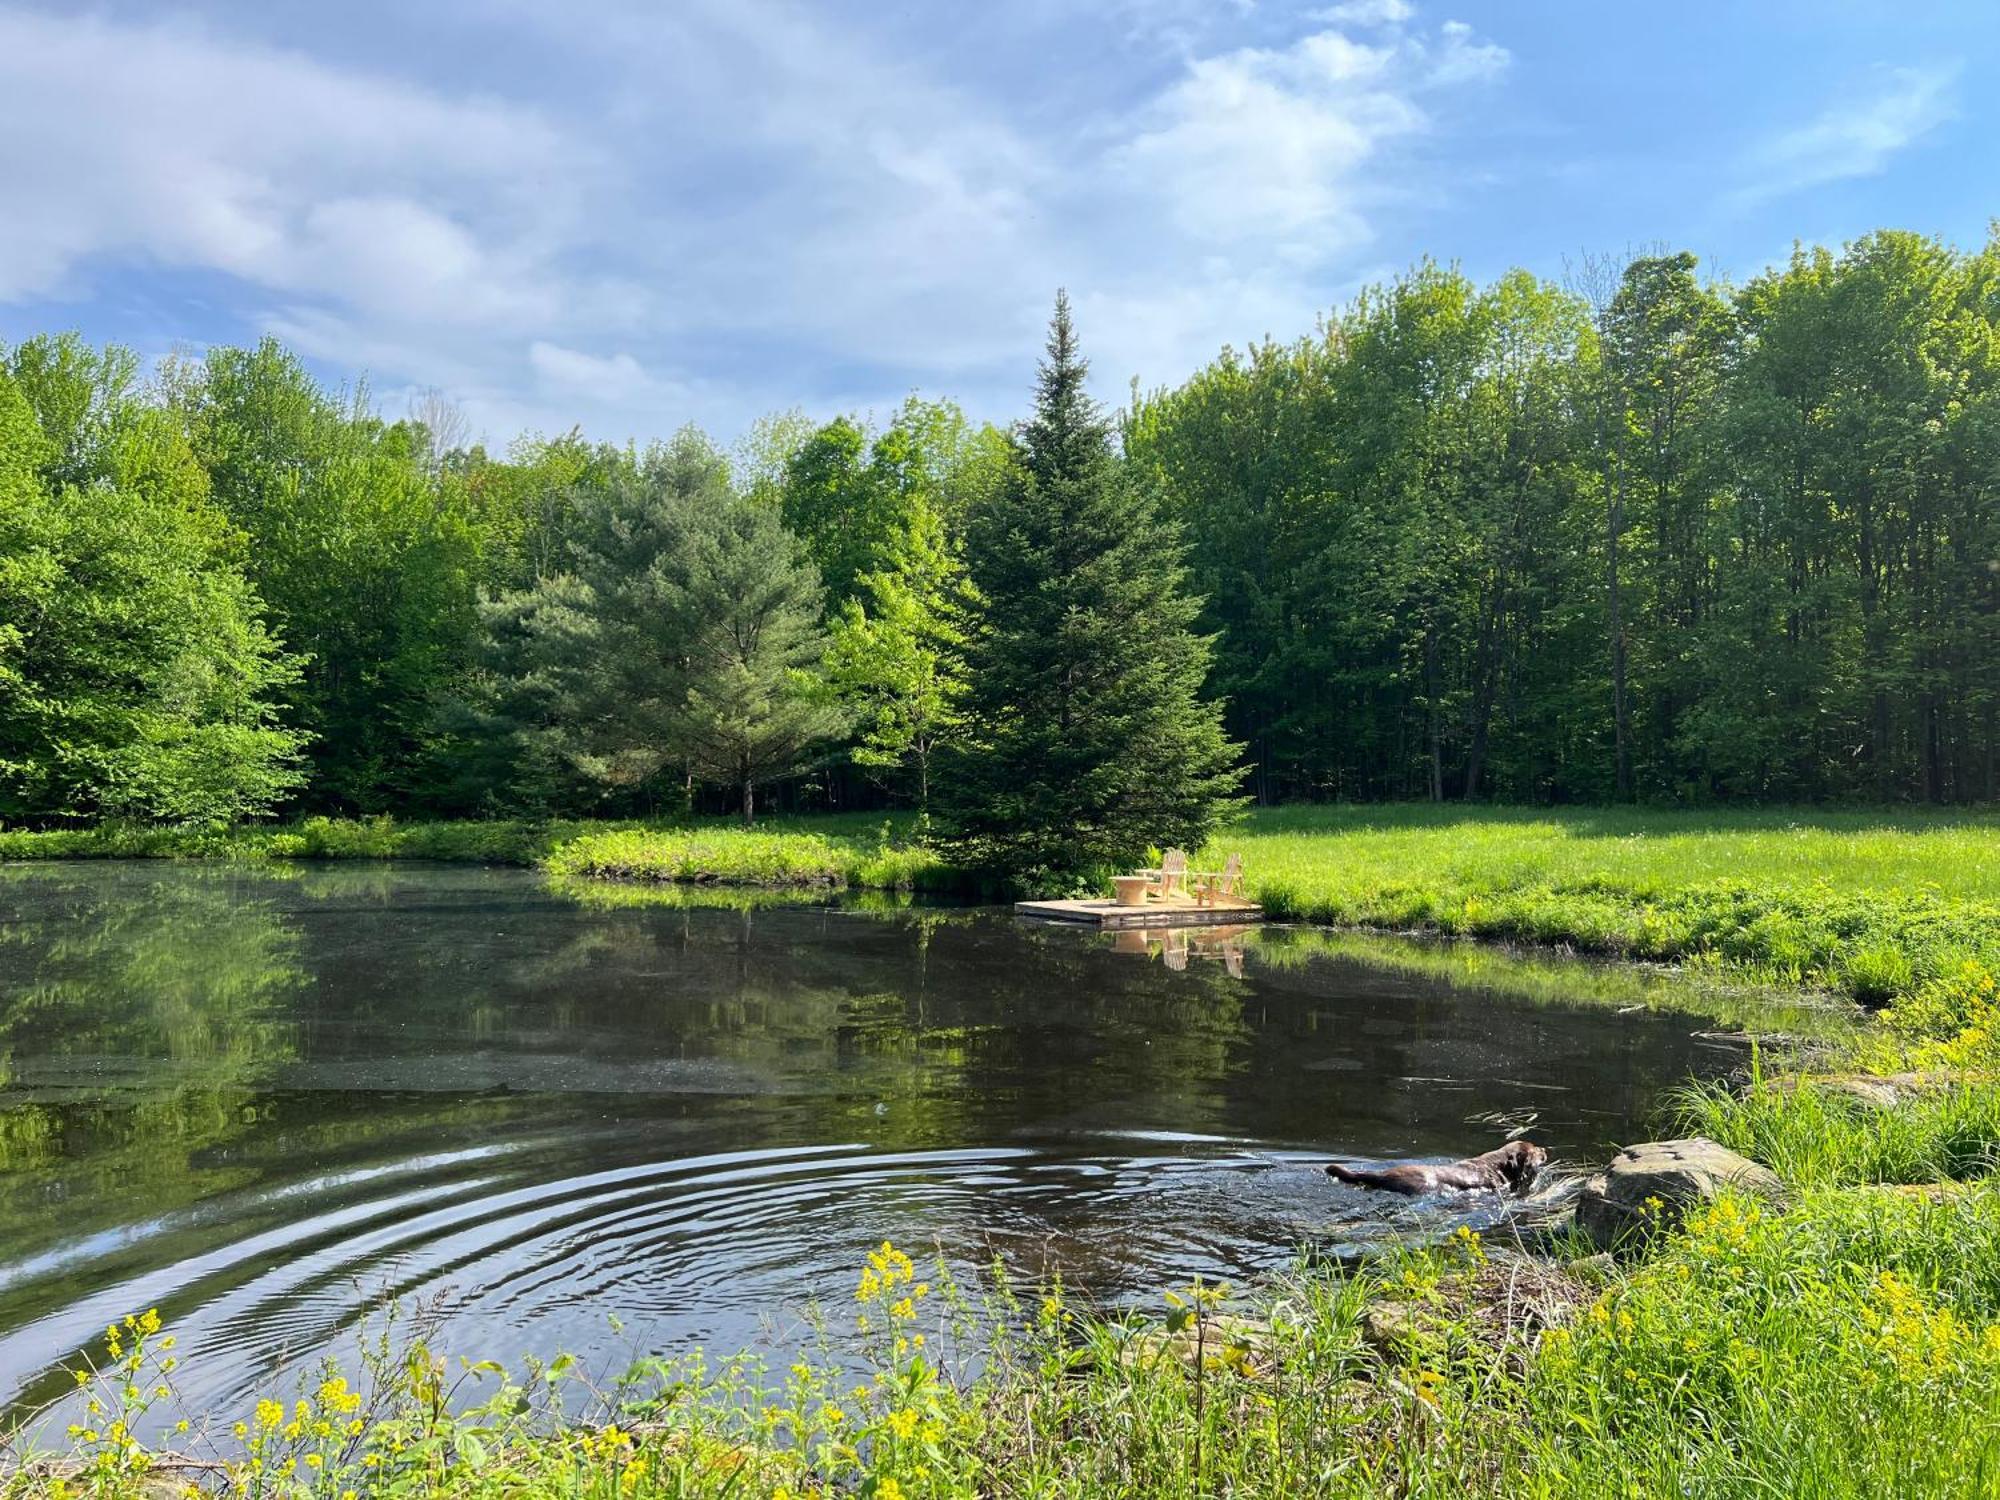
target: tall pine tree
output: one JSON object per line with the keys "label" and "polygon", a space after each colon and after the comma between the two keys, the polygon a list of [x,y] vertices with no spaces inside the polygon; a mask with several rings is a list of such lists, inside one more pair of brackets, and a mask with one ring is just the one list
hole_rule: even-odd
{"label": "tall pine tree", "polygon": [[961,859],[1032,881],[1062,880],[1137,862],[1149,846],[1199,847],[1212,834],[1240,779],[1235,751],[1222,732],[1220,705],[1202,697],[1211,644],[1192,630],[1200,602],[1189,595],[1179,528],[1163,518],[1153,493],[1113,449],[1108,422],[1088,394],[1066,295],[1059,294],[1040,373],[1035,417],[1018,432],[1007,476],[970,517],[968,560],[985,612],[968,648],[970,736],[940,780],[940,813],[947,840]]}
{"label": "tall pine tree", "polygon": [[757,787],[802,771],[812,750],[846,731],[850,717],[819,684],[819,667],[827,645],[818,577],[772,509],[732,493],[724,460],[691,428],[648,458],[638,473],[582,495],[570,571],[490,601],[482,609],[489,636],[488,666],[460,708],[464,725],[495,740],[495,763],[514,766],[513,794],[530,805],[543,798],[563,761],[607,789],[642,790],[673,771],[739,792],[744,822],[753,820]]}

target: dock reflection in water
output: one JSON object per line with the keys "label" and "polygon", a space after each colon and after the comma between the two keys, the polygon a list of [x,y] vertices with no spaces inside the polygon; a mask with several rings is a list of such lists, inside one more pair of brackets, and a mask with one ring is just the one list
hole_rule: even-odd
{"label": "dock reflection in water", "polygon": [[1217,960],[1231,978],[1244,978],[1246,951],[1255,929],[1247,926],[1236,927],[1121,929],[1109,933],[1111,950],[1120,955],[1160,959],[1168,969],[1178,972],[1185,971],[1191,958]]}

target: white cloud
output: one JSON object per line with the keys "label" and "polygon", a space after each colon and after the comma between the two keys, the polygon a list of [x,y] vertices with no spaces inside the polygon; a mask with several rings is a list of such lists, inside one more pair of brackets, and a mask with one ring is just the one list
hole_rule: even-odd
{"label": "white cloud", "polygon": [[1471,26],[1461,21],[1446,21],[1440,29],[1440,43],[1429,55],[1429,82],[1436,87],[1492,80],[1511,64],[1511,55],[1504,46],[1479,40]]}
{"label": "white cloud", "polygon": [[[1097,59],[1064,76],[1042,62],[1074,12],[997,19],[1035,60],[1031,74],[947,76],[961,60],[785,0],[590,0],[560,11],[533,0],[480,0],[425,13],[440,42],[420,73],[385,43],[377,66],[248,41],[210,29],[20,12],[0,6],[0,279],[0,302],[84,295],[107,270],[218,274],[237,323],[189,332],[200,342],[266,329],[337,370],[370,376],[378,392],[441,386],[496,443],[519,427],[646,439],[697,419],[726,437],[765,408],[895,404],[913,384],[961,398],[982,417],[1019,409],[1055,286],[1071,287],[1108,397],[1134,372],[1151,384],[1177,378],[1229,339],[1301,332],[1353,279],[1352,251],[1373,239],[1379,207],[1407,186],[1410,144],[1432,130],[1442,97],[1494,76],[1507,55],[1459,23],[1419,29],[1402,0],[1350,0],[1315,31],[1288,39],[1267,13],[1131,0],[1110,24],[1115,34],[1157,9],[1160,44],[1114,82]],[[450,24],[478,28],[480,93],[450,89]]]}
{"label": "white cloud", "polygon": [[685,399],[686,387],[651,375],[629,351],[599,356],[536,339],[529,347],[529,362],[541,389],[557,399],[578,398],[591,405],[621,410],[636,411]]}
{"label": "white cloud", "polygon": [[1141,133],[1113,153],[1112,166],[1157,193],[1181,228],[1196,239],[1217,244],[1269,242],[1282,258],[1307,249],[1320,257],[1368,238],[1365,207],[1377,188],[1371,173],[1389,146],[1427,129],[1430,120],[1420,100],[1426,90],[1488,76],[1506,61],[1504,49],[1479,44],[1457,23],[1449,24],[1435,52],[1417,39],[1364,44],[1335,29],[1309,34],[1284,49],[1247,48],[1199,60],[1157,100]]}
{"label": "white cloud", "polygon": [[1782,133],[1752,154],[1750,168],[1753,180],[1736,196],[1742,201],[1759,200],[1834,181],[1879,174],[1895,156],[1956,116],[1956,66],[1886,69],[1876,90],[1834,104],[1810,122]]}
{"label": "white cloud", "polygon": [[564,204],[531,184],[550,179],[576,149],[528,111],[487,102],[443,99],[390,82],[332,70],[300,54],[234,45],[186,27],[118,27],[103,21],[0,12],[0,128],[12,145],[0,159],[0,196],[11,208],[0,224],[0,298],[55,291],[90,256],[138,256],[163,265],[220,270],[269,288],[321,294],[396,311],[420,300],[431,317],[489,318],[511,306],[530,313],[556,295],[541,259]]}
{"label": "white cloud", "polygon": [[1370,26],[1389,26],[1404,23],[1414,16],[1414,6],[1407,0],[1345,0],[1341,3],[1314,12],[1314,19],[1341,25]]}

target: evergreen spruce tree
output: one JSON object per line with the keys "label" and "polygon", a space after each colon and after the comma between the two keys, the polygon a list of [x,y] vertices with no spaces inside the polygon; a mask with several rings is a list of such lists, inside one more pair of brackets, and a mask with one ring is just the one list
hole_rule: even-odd
{"label": "evergreen spruce tree", "polygon": [[1059,293],[1039,379],[1036,414],[1017,434],[1008,475],[970,518],[968,560],[985,612],[968,648],[970,735],[940,780],[939,809],[947,840],[960,859],[1029,881],[1064,880],[1138,862],[1149,847],[1199,847],[1212,834],[1241,777],[1234,746],[1222,734],[1220,705],[1202,697],[1211,643],[1192,629],[1200,603],[1187,593],[1182,540],[1138,475],[1114,451],[1108,422],[1087,392],[1066,296]]}

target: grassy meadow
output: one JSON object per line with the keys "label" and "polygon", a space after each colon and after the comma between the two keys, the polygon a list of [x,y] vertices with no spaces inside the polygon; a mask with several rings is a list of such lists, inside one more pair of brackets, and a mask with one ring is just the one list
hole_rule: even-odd
{"label": "grassy meadow", "polygon": [[1888,812],[1472,809],[1401,805],[1278,809],[1253,813],[1208,852],[1242,851],[1252,892],[1276,917],[1333,925],[1422,930],[1559,945],[1635,959],[1711,966],[1766,982],[1836,990],[1868,1004],[1885,1004],[1951,972],[1965,959],[2000,960],[2000,816]]}
{"label": "grassy meadow", "polygon": [[560,876],[640,881],[683,881],[747,886],[913,888],[938,878],[939,861],[913,839],[908,816],[833,814],[766,818],[748,830],[735,820],[519,820],[402,821],[386,816],[361,819],[314,817],[291,823],[200,830],[118,823],[63,830],[0,829],[0,860],[81,858],[408,859],[544,866]]}

